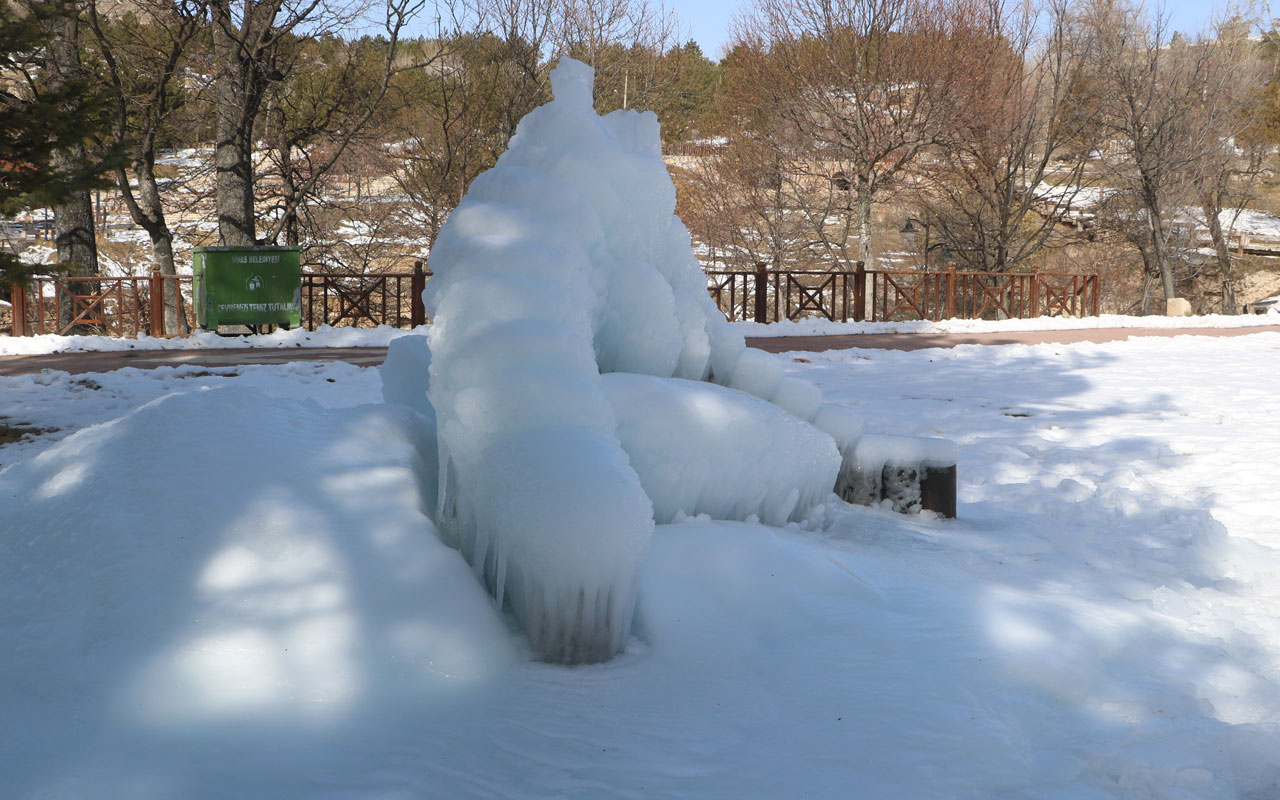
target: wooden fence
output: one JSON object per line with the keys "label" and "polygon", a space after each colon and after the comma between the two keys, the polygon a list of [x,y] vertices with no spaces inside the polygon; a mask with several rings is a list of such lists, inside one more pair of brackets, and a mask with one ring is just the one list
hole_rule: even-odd
{"label": "wooden fence", "polygon": [[860,263],[854,271],[770,271],[761,266],[754,271],[708,271],[708,291],[729,320],[768,322],[821,317],[833,321],[904,321],[911,320],[1032,318],[1042,316],[1096,316],[1099,310],[1100,282],[1098,274],[960,272],[953,268],[943,271],[899,271],[865,270]]}
{"label": "wooden fence", "polygon": [[10,292],[13,336],[26,335],[88,333],[124,337],[136,337],[142,334],[163,335],[164,317],[163,297],[165,282],[190,283],[190,276],[164,276],[157,270],[149,276],[102,277],[36,277],[26,289],[15,287]]}
{"label": "wooden fence", "polygon": [[[12,335],[91,333],[122,337],[179,335],[179,331],[165,329],[164,296],[166,284],[177,284],[182,301],[181,311],[190,330],[196,328],[195,314],[191,302],[192,276],[161,275],[157,270],[147,277],[37,277],[26,290],[12,290]],[[367,327],[385,324],[403,328],[425,324],[426,316],[421,296],[430,272],[417,260],[411,272],[360,275],[307,272],[302,273],[302,323],[310,331],[321,325]]]}
{"label": "wooden fence", "polygon": [[[860,266],[852,271],[757,270],[753,272],[707,271],[709,292],[728,319],[764,322],[818,318],[839,321],[941,320],[946,318],[993,319],[1050,315],[1089,316],[1098,314],[1100,286],[1097,274],[999,273],[948,271],[867,271]],[[164,298],[166,284],[176,283],[184,300],[181,309],[190,329],[196,326],[190,302],[192,276],[165,276],[157,271],[146,277],[35,278],[28,289],[12,291],[13,335],[91,333],[124,337],[178,335],[165,327]],[[360,275],[307,272],[302,273],[302,323],[310,331],[321,325],[364,327],[387,325],[403,328],[425,324],[426,316],[421,297],[430,273],[419,260],[411,271]]]}
{"label": "wooden fence", "polygon": [[415,261],[413,272],[352,275],[336,273],[302,273],[302,324],[309,330],[315,330],[318,325],[365,327],[384,325],[403,328],[420,326],[427,321],[421,294],[431,271],[424,269],[421,261]]}

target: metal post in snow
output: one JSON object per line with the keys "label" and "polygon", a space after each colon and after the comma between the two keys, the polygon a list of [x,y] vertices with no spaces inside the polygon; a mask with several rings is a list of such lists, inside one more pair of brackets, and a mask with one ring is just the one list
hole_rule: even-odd
{"label": "metal post in snow", "polygon": [[410,317],[411,327],[417,327],[425,324],[425,308],[422,296],[425,289],[426,276],[422,260],[415,260],[411,280],[411,312]]}
{"label": "metal post in snow", "polygon": [[864,321],[865,317],[866,291],[867,273],[864,261],[857,261],[854,277],[854,309],[853,316],[855,321],[859,322]]}
{"label": "metal post in snow", "polygon": [[754,321],[761,323],[767,323],[768,272],[765,262],[757,262],[755,272],[755,296]]}

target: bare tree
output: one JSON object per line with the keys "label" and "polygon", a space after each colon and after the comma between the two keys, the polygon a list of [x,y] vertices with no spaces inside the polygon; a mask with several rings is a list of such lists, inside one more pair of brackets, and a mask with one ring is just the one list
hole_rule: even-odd
{"label": "bare tree", "polygon": [[297,36],[320,36],[349,28],[358,21],[366,9],[363,0],[208,0],[212,23],[216,133],[215,177],[219,238],[221,245],[240,246],[256,244],[254,138],[255,127],[270,86],[284,79],[289,57],[282,47]]}
{"label": "bare tree", "polygon": [[556,12],[563,0],[464,0],[474,21],[473,32],[492,35],[503,43],[502,68],[502,82],[493,87],[501,92],[500,114],[497,120],[497,138],[505,145],[515,131],[517,125],[526,112],[549,98],[549,81],[540,56],[553,48],[558,29]]}
{"label": "bare tree", "polygon": [[686,201],[682,210],[695,237],[709,248],[714,261],[722,261],[728,268],[749,269],[759,262],[775,266],[795,264],[816,240],[808,223],[809,217],[798,194],[798,177],[794,171],[795,158],[779,147],[777,136],[768,142],[757,129],[732,128],[725,131],[724,144],[699,157],[687,180],[696,201]]}
{"label": "bare tree", "polygon": [[[123,164],[116,170],[117,187],[133,222],[148,234],[155,263],[163,275],[176,275],[172,233],[166,217],[165,204],[155,170],[158,143],[172,114],[183,106],[184,98],[177,84],[185,54],[204,27],[206,0],[137,0],[134,7],[139,16],[111,22],[100,15],[98,0],[88,0],[87,11],[98,54],[102,62],[115,107],[115,138],[128,144],[132,178]],[[165,281],[165,329],[170,332],[187,333],[187,320],[181,309],[181,295],[177,281]]]}
{"label": "bare tree", "polygon": [[[266,173],[277,178],[278,190],[271,195],[273,224],[261,239],[274,244],[282,235],[290,246],[301,242],[301,225],[307,202],[325,202],[318,190],[355,141],[368,132],[377,112],[386,111],[384,103],[398,74],[427,67],[431,58],[405,57],[401,37],[404,26],[424,8],[424,0],[386,0],[380,29],[385,38],[351,41],[335,38],[322,43],[312,38],[295,40],[277,49],[276,60],[283,79],[273,83],[268,95],[268,112],[263,126],[269,146]],[[321,43],[328,46],[317,52]]]}
{"label": "bare tree", "polygon": [[420,45],[429,56],[424,67],[405,77],[401,91],[411,91],[418,113],[405,115],[400,135],[401,145],[388,158],[392,172],[423,218],[431,241],[475,177],[498,160],[524,114],[550,98],[546,56],[571,55],[597,68],[597,106],[604,110],[618,107],[644,105],[659,83],[656,70],[644,77],[663,54],[662,47],[674,29],[674,17],[644,0],[448,0],[438,3],[434,35]]}
{"label": "bare tree", "polygon": [[1248,39],[1252,23],[1237,15],[1218,24],[1214,39],[1199,45],[1212,51],[1215,62],[1226,65],[1235,80],[1221,87],[1224,94],[1217,102],[1200,106],[1195,123],[1206,128],[1209,139],[1217,138],[1217,147],[1209,147],[1194,169],[1194,183],[1199,187],[1197,203],[1203,215],[1213,249],[1220,295],[1219,312],[1228,314],[1238,312],[1234,268],[1222,222],[1224,216],[1228,218],[1228,229],[1233,227],[1249,197],[1250,190],[1259,173],[1262,153],[1270,149],[1270,143],[1250,139],[1247,133],[1255,129],[1255,120],[1261,115],[1267,74],[1258,48]]}
{"label": "bare tree", "polygon": [[525,37],[547,37],[550,19],[535,9],[514,3],[500,8],[484,7],[479,17],[467,16],[467,9],[453,8],[448,18],[438,19],[436,37],[420,44],[428,64],[405,79],[402,90],[412,94],[414,109],[401,121],[396,151],[387,154],[388,168],[418,210],[431,242],[476,175],[493,165],[504,150],[522,116],[549,97],[540,44]]}
{"label": "bare tree", "polygon": [[645,108],[652,99],[673,77],[663,69],[663,55],[674,42],[678,25],[675,15],[662,5],[648,0],[562,0],[554,6],[553,33],[557,54],[569,55],[593,67],[596,73],[594,88],[597,108],[602,112],[620,108]]}
{"label": "bare tree", "polygon": [[1220,61],[1214,48],[1172,37],[1165,17],[1147,18],[1142,7],[1125,0],[1088,0],[1076,21],[1078,38],[1092,71],[1090,89],[1081,96],[1088,117],[1107,140],[1106,181],[1132,197],[1138,216],[1131,222],[1141,226],[1146,243],[1144,250],[1152,277],[1158,277],[1165,301],[1177,298],[1177,275],[1170,254],[1167,214],[1187,192],[1200,164],[1231,137],[1237,123],[1230,114],[1234,77],[1229,63]]}
{"label": "bare tree", "polygon": [[859,259],[874,267],[871,218],[872,200],[899,179],[907,166],[938,141],[956,105],[953,94],[959,72],[948,40],[966,8],[940,0],[757,0],[751,12],[736,24],[734,60],[752,77],[747,83],[760,101],[774,107],[810,140],[814,158],[823,161],[830,176],[838,174],[850,185],[855,228],[860,241]]}
{"label": "bare tree", "polygon": [[758,116],[751,119],[739,119],[719,128],[715,144],[686,159],[691,168],[680,176],[680,213],[696,239],[706,246],[711,260],[736,269],[747,269],[759,263],[780,267],[823,269],[857,260],[856,237],[851,214],[851,183],[842,175],[829,173],[824,162],[815,158],[804,136],[783,119]]}
{"label": "bare tree", "polygon": [[975,269],[1002,272],[1017,268],[1051,244],[1072,239],[1054,234],[1068,227],[1072,204],[1083,185],[1088,145],[1080,146],[1088,134],[1080,118],[1065,114],[1070,90],[1080,69],[1068,35],[1067,0],[1050,0],[1041,13],[1027,3],[1012,6],[1001,0],[988,0],[983,13],[975,16],[976,28],[953,38],[953,45],[966,61],[967,80],[958,82],[957,96],[961,101],[945,134],[940,159],[942,181],[931,181],[923,192],[925,213],[958,260]]}

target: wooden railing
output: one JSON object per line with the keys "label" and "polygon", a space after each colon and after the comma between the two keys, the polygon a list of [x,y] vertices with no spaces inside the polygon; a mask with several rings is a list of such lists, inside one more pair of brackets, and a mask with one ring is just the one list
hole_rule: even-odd
{"label": "wooden railing", "polygon": [[[165,284],[176,284],[188,329],[195,329],[191,276],[162,275],[158,270],[147,276],[103,277],[36,277],[26,290],[11,290],[13,336],[84,333],[121,337],[178,335],[178,331],[166,330],[164,307]],[[364,327],[387,325],[412,328],[427,322],[421,294],[431,273],[417,260],[412,271],[361,275],[306,272],[302,273],[302,323],[310,331],[321,325]]]}
{"label": "wooden railing", "polygon": [[708,291],[728,319],[764,322],[820,318],[836,321],[904,321],[911,320],[1032,318],[1042,316],[1095,316],[1099,313],[1100,283],[1098,274],[960,272],[953,268],[943,271],[898,271],[866,270],[859,264],[855,270],[768,270],[760,266],[754,271],[708,271]]}
{"label": "wooden railing", "polygon": [[415,261],[413,271],[409,273],[386,273],[355,275],[336,273],[302,273],[302,317],[304,326],[313,331],[321,323],[335,326],[368,327],[387,324],[396,327],[415,327],[425,323],[426,316],[421,296],[430,273],[421,261]]}
{"label": "wooden railing", "polygon": [[[1097,316],[1101,289],[1097,274],[1001,273],[946,271],[890,271],[859,269],[834,271],[786,270],[708,271],[708,290],[728,319],[769,322],[819,317],[835,321],[881,321],[1024,318],[1046,315]],[[192,276],[165,276],[157,271],[146,277],[35,278],[27,291],[13,291],[13,335],[89,333],[123,337],[176,335],[177,331],[165,330],[164,298],[166,283],[176,283],[189,329],[196,327],[190,299]],[[302,323],[310,331],[321,325],[363,327],[386,325],[403,328],[427,323],[421,296],[431,273],[417,260],[411,272],[359,274],[303,272],[302,278]]]}
{"label": "wooden railing", "polygon": [[[53,334],[91,333],[100,335],[135,338],[141,334],[164,335],[164,302],[165,284],[171,282],[179,287],[178,295],[190,295],[189,287],[184,293],[180,288],[191,281],[191,276],[162,275],[157,269],[149,276],[35,277],[26,290],[15,287],[11,290],[12,332],[14,336]],[[184,301],[182,311],[190,319],[191,311],[188,303]]]}

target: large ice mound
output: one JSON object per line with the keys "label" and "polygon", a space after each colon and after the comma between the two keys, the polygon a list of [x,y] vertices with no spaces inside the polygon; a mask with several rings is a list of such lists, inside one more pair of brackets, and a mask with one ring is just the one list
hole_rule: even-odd
{"label": "large ice mound", "polygon": [[[506,601],[525,631],[537,659],[570,663],[606,660],[621,649],[629,632],[636,599],[636,577],[654,529],[653,498],[661,494],[660,518],[695,509],[786,521],[829,494],[839,463],[830,440],[806,423],[822,419],[818,389],[784,375],[780,363],[767,354],[751,351],[710,299],[686,229],[675,214],[675,190],[662,159],[656,116],[621,110],[601,117],[592,108],[593,71],[566,57],[551,74],[555,100],[525,116],[497,166],[477,178],[432,245],[432,278],[424,298],[434,322],[429,337],[429,405],[437,415],[439,484],[435,517],[445,541],[457,545],[501,605]],[[775,404],[799,417],[790,428],[763,422],[768,431],[794,430],[816,443],[815,461],[788,477],[766,464],[774,454],[733,452],[730,438],[720,434],[722,455],[745,462],[733,476],[716,474],[712,461],[686,459],[678,471],[685,485],[675,494],[653,488],[673,483],[659,447],[622,447],[617,416],[600,374],[616,372],[721,383]],[[763,409],[715,397],[743,421]],[[695,456],[697,420],[680,421],[690,433],[683,445]],[[674,389],[653,392],[678,404],[693,395]],[[414,384],[403,380],[392,394]],[[764,492],[764,482],[782,481]]]}

